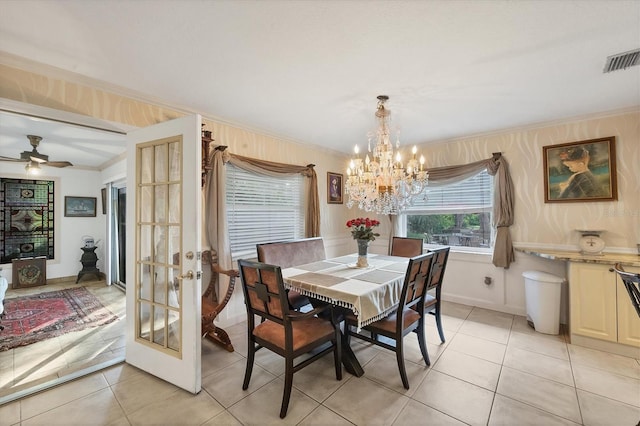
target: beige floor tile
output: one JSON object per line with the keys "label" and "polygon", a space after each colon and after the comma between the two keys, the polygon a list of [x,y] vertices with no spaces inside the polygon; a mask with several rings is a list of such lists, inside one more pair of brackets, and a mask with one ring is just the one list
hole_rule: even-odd
{"label": "beige floor tile", "polygon": [[592,368],[577,364],[572,365],[576,386],[576,388],[622,402],[628,404],[640,407],[640,380],[615,374],[604,370]]}
{"label": "beige floor tile", "polygon": [[576,394],[575,388],[553,381],[503,366],[500,377],[497,389],[497,393],[578,423],[582,422]]}
{"label": "beige floor tile", "polygon": [[179,388],[153,376],[147,374],[143,374],[138,377],[122,382],[115,384],[111,388],[126,414],[130,414],[158,400],[163,400],[178,392]]}
{"label": "beige floor tile", "polygon": [[[442,312],[441,315],[442,327],[445,335],[445,339],[448,339],[447,334],[450,333],[456,333],[463,324],[465,320],[454,315],[448,315]],[[427,318],[426,325],[436,327],[436,323],[434,318],[430,314]],[[433,320],[429,320],[430,317]]]}
{"label": "beige floor tile", "polygon": [[275,380],[275,376],[259,366],[254,365],[250,382],[247,390],[242,389],[245,371],[246,361],[241,360],[221,370],[202,379],[202,387],[214,398],[225,407],[227,408],[264,386],[268,383]]}
{"label": "beige floor tile", "polygon": [[128,414],[127,418],[132,425],[200,425],[223,412],[224,408],[208,394],[205,392],[200,392],[197,396],[183,390],[180,390],[170,395],[165,399],[159,399],[147,405],[132,413]]}
{"label": "beige floor tile", "polygon": [[227,411],[223,411],[223,412],[214,417],[208,421],[202,424],[202,426],[242,426],[242,423]]}
{"label": "beige floor tile", "polygon": [[352,423],[341,417],[334,412],[323,406],[319,406],[306,417],[303,421],[298,424],[298,426],[325,426],[329,425],[334,426],[352,426]]}
{"label": "beige floor tile", "polygon": [[497,327],[508,329],[510,330],[512,326],[514,316],[510,314],[499,312],[481,308],[475,307],[473,309],[466,319],[466,321],[471,321],[494,326]]}
{"label": "beige floor tile", "polygon": [[567,419],[565,419],[531,406],[497,394],[494,401],[491,414],[488,425],[491,426],[511,426],[515,425],[522,426],[574,426],[578,424]]}
{"label": "beige floor tile", "polygon": [[381,384],[390,389],[394,390],[407,396],[411,396],[427,374],[428,370],[424,362],[417,364],[405,359],[405,368],[409,382],[410,389],[405,389],[402,383],[395,353],[390,351],[381,352],[367,364],[364,377],[373,381]]}
{"label": "beige floor tile", "polygon": [[27,419],[45,412],[108,387],[108,384],[101,374],[93,374],[67,383],[63,386],[53,388],[43,393],[36,394],[25,398],[21,400],[22,419]]}
{"label": "beige floor tile", "polygon": [[589,426],[592,425],[635,425],[640,419],[640,408],[638,407],[629,405],[584,391],[578,389],[577,393],[582,413],[584,424]]}
{"label": "beige floor tile", "polygon": [[393,426],[414,426],[419,424],[443,426],[462,426],[466,424],[419,402],[412,400],[410,400],[393,423]]}
{"label": "beige floor tile", "polygon": [[434,370],[492,391],[495,391],[500,373],[501,366],[497,364],[469,355],[449,349],[448,348],[435,365]]}
{"label": "beige floor tile", "polygon": [[286,417],[281,420],[279,416],[282,401],[284,381],[280,379],[276,379],[238,402],[227,410],[244,425],[266,425],[270,424],[295,425],[300,422],[319,406],[320,404],[293,387]]}
{"label": "beige floor tile", "polygon": [[214,344],[206,339],[203,339],[202,344],[202,355],[201,360],[202,377],[205,377],[227,367],[228,366],[246,358],[236,352],[230,352],[221,347]]}
{"label": "beige floor tile", "polygon": [[126,363],[123,363],[110,367],[102,371],[101,372],[109,384],[109,385],[113,385],[134,378],[136,378],[145,373],[141,370]]}
{"label": "beige floor tile", "polygon": [[30,426],[41,425],[45,426],[56,425],[64,425],[64,426],[93,424],[96,425],[108,425],[123,419],[125,416],[123,411],[110,389],[106,388],[92,393],[88,395],[52,409],[34,417],[22,421],[22,426]]}
{"label": "beige floor tile", "polygon": [[510,329],[473,321],[466,320],[462,325],[458,331],[458,334],[464,334],[506,345],[509,339]]}
{"label": "beige floor tile", "polygon": [[17,424],[20,422],[20,401],[14,401],[6,404],[0,405],[0,426],[7,426]]}
{"label": "beige floor tile", "polygon": [[640,366],[636,359],[597,350],[574,345],[568,345],[568,348],[572,363],[583,365],[604,370],[637,379],[640,379]]}
{"label": "beige floor tile", "polygon": [[255,355],[255,364],[260,366],[271,373],[277,376],[284,374],[285,370],[285,358],[267,349],[262,349],[257,351]]}
{"label": "beige floor tile", "polygon": [[410,399],[405,396],[386,388],[364,377],[350,379],[322,404],[356,425],[381,425],[390,424],[399,414]]}
{"label": "beige floor tile", "polygon": [[14,366],[14,350],[12,349],[10,350],[4,351],[0,351],[0,372],[6,369],[12,369]]}
{"label": "beige floor tile", "polygon": [[412,398],[467,424],[474,425],[486,425],[492,404],[494,393],[485,389],[434,370],[431,370],[414,394]]}
{"label": "beige floor tile", "polygon": [[526,317],[515,315],[512,326],[512,331],[524,334],[534,335],[539,337],[566,343],[567,341],[566,326],[560,323],[560,333],[556,335],[541,333],[537,331],[531,326],[529,325]]}
{"label": "beige floor tile", "polygon": [[505,356],[504,365],[515,369],[535,375],[567,385],[574,386],[573,373],[572,375],[571,364],[567,361],[541,354],[509,346]]}
{"label": "beige floor tile", "polygon": [[506,345],[489,341],[465,334],[456,334],[450,342],[448,348],[469,355],[489,361],[494,363],[501,364],[503,361],[506,349]]}
{"label": "beige floor tile", "polygon": [[512,330],[509,339],[508,345],[533,352],[539,353],[545,355],[568,361],[569,357],[566,343],[562,340],[545,337],[539,333],[525,333],[517,332]]}
{"label": "beige floor tile", "polygon": [[473,309],[473,307],[471,306],[443,300],[441,303],[441,314],[449,316],[458,318],[463,320],[466,319]]}
{"label": "beige floor tile", "polygon": [[[432,325],[429,321],[425,321],[425,331],[426,341],[430,343],[438,345],[443,344],[441,345],[447,346],[448,344],[455,335],[455,331],[448,330],[443,328],[445,338],[445,342],[441,342],[440,337],[435,324],[435,320]],[[432,316],[426,316],[427,319]]]}
{"label": "beige floor tile", "polygon": [[342,366],[342,380],[337,381],[333,354],[330,353],[302,369],[294,374],[293,385],[295,387],[310,397],[319,402],[323,402],[327,398],[341,386],[351,377]]}

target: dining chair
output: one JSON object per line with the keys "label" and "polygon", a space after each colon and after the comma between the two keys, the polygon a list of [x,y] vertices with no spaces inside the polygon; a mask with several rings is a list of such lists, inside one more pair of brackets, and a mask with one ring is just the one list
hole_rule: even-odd
{"label": "dining chair", "polygon": [[[340,331],[332,315],[328,315],[328,319],[319,318],[317,314],[324,311],[331,311],[331,305],[326,305],[304,313],[290,310],[280,267],[263,263],[239,259],[238,263],[247,312],[248,340],[247,362],[242,389],[247,390],[250,381],[256,352],[260,349],[265,348],[285,358],[285,382],[280,413],[280,419],[286,416],[292,389],[293,374],[330,352],[334,354],[335,371],[337,381],[342,379]],[[294,364],[295,359],[304,354],[310,355]],[[255,316],[264,320],[256,326]]]}
{"label": "dining chair", "polygon": [[[399,371],[404,388],[409,390],[409,381],[405,369],[403,340],[406,335],[414,331],[417,333],[419,345],[423,358],[427,366],[431,365],[428,354],[424,329],[424,321],[425,309],[424,304],[427,288],[430,280],[433,261],[435,257],[435,253],[428,253],[410,258],[401,292],[398,308],[386,317],[363,327],[361,331],[357,331],[357,317],[352,313],[345,315],[345,345],[349,344],[352,336],[395,352]],[[384,340],[380,340],[382,336],[393,341],[393,345]],[[370,333],[366,335],[363,331]]]}
{"label": "dining chair", "polygon": [[424,306],[425,311],[435,316],[436,324],[441,342],[444,343],[445,339],[442,326],[441,311],[441,292],[444,275],[449,255],[450,247],[444,247],[439,249],[429,250],[429,252],[434,253],[434,259],[431,276],[427,290]]}
{"label": "dining chair", "polygon": [[[273,242],[258,244],[256,246],[258,262],[277,265],[284,269],[286,268],[327,259],[322,237],[308,238],[284,241]],[[310,304],[310,299],[296,291],[288,290],[288,297],[290,305],[293,309],[298,310]]]}
{"label": "dining chair", "polygon": [[626,272],[620,263],[616,263],[614,266],[614,269],[619,276],[623,282],[628,294],[635,309],[640,318],[640,274]]}
{"label": "dining chair", "polygon": [[392,241],[390,253],[391,256],[409,257],[413,257],[419,255],[423,253],[423,239],[419,238],[392,237]]}

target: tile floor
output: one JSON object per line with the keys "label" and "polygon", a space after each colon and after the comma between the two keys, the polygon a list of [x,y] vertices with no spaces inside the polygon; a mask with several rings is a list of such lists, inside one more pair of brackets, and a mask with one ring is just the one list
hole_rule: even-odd
{"label": "tile floor", "polygon": [[[75,280],[68,282],[61,282],[44,286],[8,290],[5,299],[9,299],[14,297],[83,286],[97,297],[105,307],[118,316],[118,320],[104,326],[91,328],[76,332],[70,333],[26,346],[0,352],[0,397],[31,387],[35,384],[51,380],[118,357],[124,358],[125,334],[125,293],[114,286],[106,286],[104,280],[90,280],[84,279],[76,285]],[[0,424],[4,421],[0,417]]]}
{"label": "tile floor", "polygon": [[405,337],[407,366],[411,387],[406,391],[402,386],[393,353],[352,339],[352,344],[366,374],[358,379],[346,373],[342,381],[335,381],[331,356],[325,357],[294,375],[294,387],[287,417],[282,420],[278,417],[282,394],[284,366],[280,358],[266,351],[258,352],[250,386],[246,392],[241,389],[246,357],[246,333],[244,323],[227,328],[236,349],[232,354],[203,340],[203,392],[194,396],[126,364],[120,364],[53,389],[0,406],[0,425],[255,425],[278,424],[307,425],[573,425],[636,425],[640,420],[640,360],[567,344],[564,336],[541,335],[528,327],[525,318],[446,302],[443,320],[447,342],[440,344],[433,318],[429,317],[427,334],[432,366],[428,368],[422,362],[415,335]]}

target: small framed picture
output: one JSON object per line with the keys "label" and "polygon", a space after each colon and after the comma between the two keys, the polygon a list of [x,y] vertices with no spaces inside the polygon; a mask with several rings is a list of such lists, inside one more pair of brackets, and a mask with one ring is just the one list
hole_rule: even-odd
{"label": "small framed picture", "polygon": [[101,190],[102,206],[102,213],[105,214],[106,214],[107,206],[107,190],[106,188],[102,188]]}
{"label": "small framed picture", "polygon": [[343,175],[338,173],[327,172],[327,204],[343,204]]}
{"label": "small framed picture", "polygon": [[588,202],[611,201],[617,200],[615,136],[603,138],[573,142],[543,147],[544,186],[545,192],[545,203],[564,202]]}
{"label": "small framed picture", "polygon": [[65,201],[64,216],[69,217],[96,217],[96,197],[87,197],[65,196]]}

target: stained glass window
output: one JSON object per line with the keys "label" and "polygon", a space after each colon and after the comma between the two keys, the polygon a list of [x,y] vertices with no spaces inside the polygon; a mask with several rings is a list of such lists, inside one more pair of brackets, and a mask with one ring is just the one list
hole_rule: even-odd
{"label": "stained glass window", "polygon": [[44,256],[48,259],[54,259],[54,182],[45,180],[0,178],[0,263],[10,263],[12,259]]}

